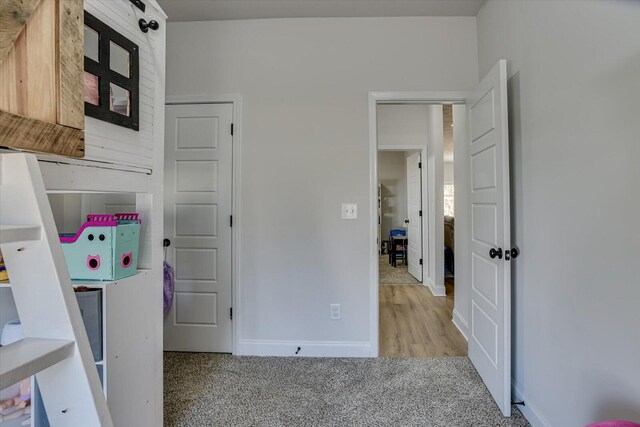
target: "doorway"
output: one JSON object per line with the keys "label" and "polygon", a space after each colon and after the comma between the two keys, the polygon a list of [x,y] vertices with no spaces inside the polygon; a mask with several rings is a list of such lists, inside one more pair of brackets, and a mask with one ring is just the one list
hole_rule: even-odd
{"label": "doorway", "polygon": [[[428,248],[430,289],[435,297],[444,295],[444,226],[430,226],[444,217],[442,177],[442,161],[442,143],[433,145],[432,141],[442,140],[442,104],[453,104],[454,150],[461,150],[464,165],[456,165],[454,174],[456,201],[461,193],[466,198],[464,203],[455,205],[465,208],[466,215],[456,215],[456,229],[462,219],[469,224],[466,233],[456,232],[466,249],[461,251],[457,237],[455,246],[456,266],[456,288],[467,291],[464,296],[456,289],[453,312],[460,315],[455,324],[468,339],[468,356],[505,416],[510,416],[511,409],[511,263],[521,251],[511,246],[507,82],[507,60],[500,60],[470,92],[394,92],[369,94],[370,176],[371,188],[370,283],[372,355],[379,356],[378,330],[381,314],[379,310],[378,255],[375,243],[378,237],[375,218],[378,136],[378,105],[387,103],[428,104],[432,112],[427,141],[428,159],[427,163],[429,242]],[[460,272],[466,272],[467,280],[460,281]],[[459,263],[457,253],[466,254]],[[455,107],[464,103],[463,109]]]}
{"label": "doorway", "polygon": [[[466,356],[467,348],[465,338],[452,321],[455,295],[452,278],[444,278],[445,270],[451,275],[451,265],[444,265],[447,254],[436,255],[436,248],[444,247],[437,243],[437,236],[444,240],[445,216],[438,213],[448,201],[444,195],[444,182],[453,184],[453,156],[452,125],[445,120],[451,117],[452,105],[428,104],[424,102],[402,103],[389,102],[377,104],[377,164],[379,271],[379,336],[380,356],[423,357]],[[451,165],[444,165],[445,156]]]}

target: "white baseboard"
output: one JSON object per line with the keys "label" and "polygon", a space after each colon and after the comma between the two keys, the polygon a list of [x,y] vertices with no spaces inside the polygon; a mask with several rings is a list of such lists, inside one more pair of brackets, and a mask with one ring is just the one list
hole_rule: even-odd
{"label": "white baseboard", "polygon": [[514,401],[524,401],[526,405],[519,405],[518,408],[533,427],[550,427],[551,425],[546,419],[540,412],[535,405],[535,403],[530,400],[520,391],[518,387],[512,378],[512,395]]}
{"label": "white baseboard", "polygon": [[[288,341],[266,340],[240,340],[237,346],[235,354],[246,356],[284,356],[307,357],[370,357],[371,346],[369,342],[341,342],[319,341]],[[299,346],[301,350],[296,354]]]}
{"label": "white baseboard", "polygon": [[455,310],[455,308],[454,307],[452,321],[453,323],[457,328],[466,340],[468,341],[468,332],[469,328],[468,324],[460,314],[460,313]]}
{"label": "white baseboard", "polygon": [[440,297],[442,296],[446,296],[446,288],[443,286],[436,286],[433,284],[429,284],[429,288],[434,296]]}

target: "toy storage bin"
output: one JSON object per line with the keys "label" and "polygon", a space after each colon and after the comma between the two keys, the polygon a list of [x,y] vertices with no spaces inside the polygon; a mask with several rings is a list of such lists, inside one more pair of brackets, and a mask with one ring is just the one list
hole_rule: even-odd
{"label": "toy storage bin", "polygon": [[103,334],[102,311],[102,291],[99,289],[89,289],[74,292],[80,309],[80,310],[94,358],[95,361],[101,361],[103,358]]}
{"label": "toy storage bin", "polygon": [[60,239],[71,278],[79,280],[116,280],[133,275],[137,272],[140,229],[140,221],[137,213],[119,213],[113,215],[98,214],[88,215],[88,219],[75,235],[61,235]]}

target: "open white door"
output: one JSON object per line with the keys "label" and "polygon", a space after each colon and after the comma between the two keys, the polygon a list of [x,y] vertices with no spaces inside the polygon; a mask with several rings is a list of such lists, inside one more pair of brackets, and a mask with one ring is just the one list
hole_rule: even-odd
{"label": "open white door", "polygon": [[415,153],[407,156],[407,167],[406,171],[407,177],[407,199],[409,224],[408,225],[407,248],[408,270],[411,275],[421,282],[423,278],[422,261],[422,219],[421,214],[422,210],[421,161],[421,153]]}
{"label": "open white door", "polygon": [[233,108],[231,104],[202,104],[198,105],[172,105],[166,107],[165,180],[165,214],[164,221],[165,237],[171,241],[168,251],[168,261],[175,267],[175,289],[172,309],[164,323],[164,349],[168,351],[219,352],[232,352],[232,332],[230,315],[231,303],[231,229],[230,219],[232,202],[232,138],[231,131]]}
{"label": "open white door", "polygon": [[469,356],[490,392],[505,416],[511,415],[511,319],[510,218],[507,83],[506,60],[500,60],[472,92],[467,102],[470,142],[469,146],[471,230],[471,313],[469,347]]}

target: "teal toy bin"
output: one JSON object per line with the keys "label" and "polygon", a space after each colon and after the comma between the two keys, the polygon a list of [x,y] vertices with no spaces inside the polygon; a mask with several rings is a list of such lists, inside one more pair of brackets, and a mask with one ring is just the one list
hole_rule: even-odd
{"label": "teal toy bin", "polygon": [[88,215],[87,220],[75,235],[61,235],[60,240],[66,260],[71,278],[77,280],[102,280],[109,281],[116,280],[136,274],[137,270],[140,232],[140,221],[137,213],[120,213],[111,215],[97,214]]}

